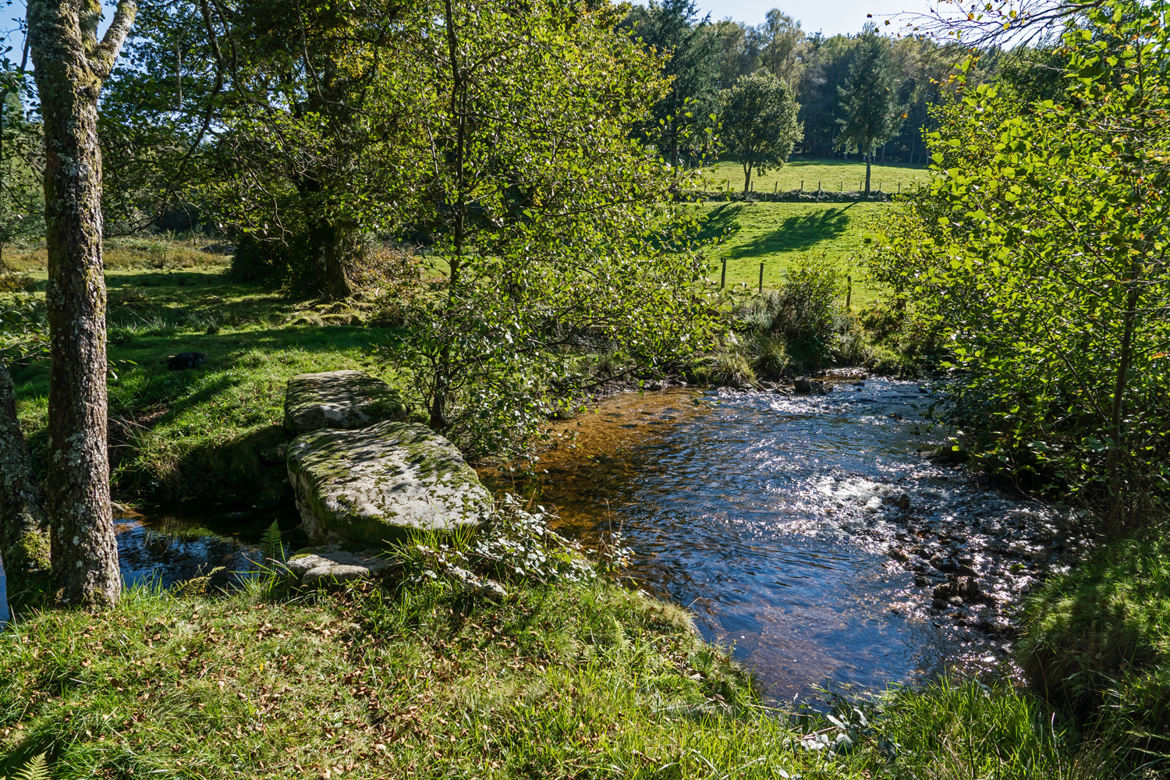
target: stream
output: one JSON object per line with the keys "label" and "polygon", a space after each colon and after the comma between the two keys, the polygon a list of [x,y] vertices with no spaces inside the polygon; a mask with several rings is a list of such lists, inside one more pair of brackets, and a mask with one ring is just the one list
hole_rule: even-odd
{"label": "stream", "polygon": [[1049,506],[1007,495],[961,468],[938,465],[929,458],[945,437],[927,421],[934,396],[918,383],[869,379],[832,383],[829,395],[790,395],[784,392],[700,392],[684,389],[619,396],[602,403],[598,412],[558,426],[559,443],[536,463],[538,478],[512,486],[560,513],[559,529],[591,543],[616,530],[635,554],[626,574],[644,589],[690,608],[705,639],[732,646],[734,655],[755,672],[773,701],[815,694],[821,689],[869,693],[949,669],[973,673],[1004,668],[1013,631],[1009,617],[1021,594],[1071,557],[1075,543],[1066,530],[1070,518]]}
{"label": "stream", "polygon": [[[639,587],[691,609],[704,638],[730,646],[735,656],[754,671],[772,701],[818,696],[823,689],[856,694],[917,681],[942,671],[1015,673],[1007,661],[1012,636],[1011,611],[1030,587],[1074,558],[1080,543],[1068,530],[1074,519],[1053,507],[1009,495],[961,468],[941,465],[929,458],[945,438],[928,420],[935,395],[916,383],[870,378],[834,382],[828,395],[792,395],[782,391],[697,391],[684,388],[612,397],[588,414],[554,426],[554,446],[535,463],[537,477],[518,480],[496,471],[483,474],[493,488],[513,490],[557,511],[559,530],[594,545],[617,530],[634,555],[623,573]],[[255,544],[273,517],[212,521],[119,519],[117,525],[122,569],[128,585],[152,582],[163,586],[215,571],[212,584],[226,584],[252,570]],[[0,569],[0,626],[8,618]]]}

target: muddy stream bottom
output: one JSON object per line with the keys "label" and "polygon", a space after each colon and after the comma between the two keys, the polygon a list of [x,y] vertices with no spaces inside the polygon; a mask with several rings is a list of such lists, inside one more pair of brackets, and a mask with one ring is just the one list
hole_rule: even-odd
{"label": "muddy stream bottom", "polygon": [[1015,673],[1006,663],[1013,629],[1009,617],[1021,594],[1072,555],[1066,516],[1054,508],[1001,493],[961,468],[940,466],[928,459],[943,437],[927,420],[934,397],[917,383],[870,379],[835,383],[827,396],[794,396],[776,392],[700,392],[684,389],[611,398],[594,412],[557,426],[558,444],[539,458],[536,479],[517,480],[496,472],[485,476],[495,487],[513,490],[559,512],[559,529],[592,545],[615,531],[635,553],[627,573],[640,587],[692,609],[704,638],[732,646],[735,656],[756,673],[773,701],[818,696],[821,689],[859,693],[915,681],[947,669]]}

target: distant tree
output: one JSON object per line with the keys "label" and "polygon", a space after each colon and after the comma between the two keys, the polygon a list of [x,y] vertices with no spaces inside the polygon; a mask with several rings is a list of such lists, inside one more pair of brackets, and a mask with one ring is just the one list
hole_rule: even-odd
{"label": "distant tree", "polygon": [[741,76],[748,75],[758,69],[760,50],[759,31],[740,23],[729,19],[712,24],[713,32],[721,52],[719,89],[729,89]]}
{"label": "distant tree", "polygon": [[903,118],[895,90],[895,78],[889,41],[878,34],[876,26],[869,23],[857,41],[847,80],[839,91],[842,116],[836,146],[847,151],[860,151],[866,160],[865,194],[869,196],[871,189],[871,164],[877,148],[891,139],[901,126]]}
{"label": "distant tree", "polygon": [[847,76],[849,63],[855,39],[841,35],[826,38],[816,33],[806,41],[807,61],[803,68],[797,92],[797,100],[801,107],[799,117],[805,130],[801,147],[804,153],[827,158],[833,154],[839,129],[839,91]]}
{"label": "distant tree", "polygon": [[760,65],[791,87],[798,83],[802,64],[800,55],[805,37],[798,21],[776,9],[772,9],[767,13],[764,23],[757,28],[757,33],[760,44]]}
{"label": "distant tree", "polygon": [[398,194],[390,190],[414,144],[400,133],[408,113],[396,69],[417,41],[407,41],[407,7],[395,0],[331,0],[291,6],[282,0],[249,0],[210,4],[196,0],[179,0],[147,6],[129,50],[132,66],[117,72],[103,106],[107,144],[119,161],[117,196],[106,200],[124,213],[142,212],[140,192],[167,210],[191,200],[237,242],[237,269],[243,276],[281,281],[293,293],[341,300],[355,293],[355,278],[365,258],[366,237],[393,226]]}
{"label": "distant tree", "polygon": [[722,93],[720,106],[721,140],[729,157],[740,162],[745,175],[744,194],[749,192],[752,173],[765,174],[769,168],[780,167],[787,159],[795,143],[800,140],[802,129],[797,119],[798,107],[788,85],[768,71],[761,71],[753,75],[741,77],[734,86]]}
{"label": "distant tree", "polygon": [[40,236],[43,231],[43,196],[37,164],[41,162],[39,128],[27,118],[21,101],[22,85],[18,74],[0,72],[0,251],[5,243],[21,237]]}
{"label": "distant tree", "polygon": [[664,74],[671,80],[667,94],[654,105],[650,113],[651,121],[644,125],[644,135],[657,145],[660,154],[676,168],[681,162],[697,163],[706,145],[706,131],[711,128],[709,117],[716,105],[721,68],[721,53],[719,41],[712,26],[700,15],[695,0],[651,0],[648,6],[634,6],[625,23],[634,35],[660,55],[666,55]]}

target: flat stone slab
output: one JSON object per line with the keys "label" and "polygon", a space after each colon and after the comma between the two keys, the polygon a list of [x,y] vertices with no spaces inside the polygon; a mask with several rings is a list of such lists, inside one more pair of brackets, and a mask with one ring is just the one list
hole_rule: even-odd
{"label": "flat stone slab", "polygon": [[314,545],[343,541],[378,548],[386,542],[403,539],[413,530],[445,533],[479,526],[494,510],[493,498],[453,444],[421,424],[385,421],[360,430],[320,430],[297,436],[289,446],[287,466],[304,529]]}
{"label": "flat stone slab", "polygon": [[297,375],[289,379],[286,390],[284,428],[293,435],[321,429],[357,429],[388,420],[405,420],[409,410],[396,392],[381,380],[356,370],[345,370]]}
{"label": "flat stone slab", "polygon": [[396,563],[379,554],[377,550],[350,551],[335,545],[318,548],[295,554],[285,564],[293,578],[304,585],[337,583],[377,578],[398,567]]}

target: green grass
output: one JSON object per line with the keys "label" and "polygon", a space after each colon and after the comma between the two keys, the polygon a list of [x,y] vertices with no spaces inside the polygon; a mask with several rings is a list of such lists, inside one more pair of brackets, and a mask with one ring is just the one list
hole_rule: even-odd
{"label": "green grass", "polygon": [[[402,382],[399,373],[376,351],[392,342],[399,331],[370,323],[378,308],[371,302],[322,307],[293,303],[264,286],[241,284],[227,277],[227,258],[195,252],[172,251],[171,260],[156,269],[148,258],[124,258],[107,272],[110,375],[109,386],[113,479],[116,495],[122,501],[176,502],[194,498],[246,505],[272,505],[284,490],[283,462],[279,451],[285,382],[296,373],[358,368],[393,382]],[[36,454],[44,450],[48,384],[47,359],[12,367],[21,418]],[[168,371],[167,356],[188,350],[206,353],[207,364],[188,371]],[[25,267],[43,293],[44,270],[30,261]],[[208,485],[215,485],[214,496],[208,496]]]}
{"label": "green grass", "polygon": [[368,586],[341,593],[287,592],[260,582],[230,597],[132,589],[112,612],[97,616],[67,610],[34,615],[0,634],[0,770],[11,771],[42,752],[49,757],[53,777],[389,777],[840,778],[909,777],[1086,778],[1103,776],[1080,767],[1038,703],[1004,686],[991,692],[973,683],[897,694],[867,720],[847,707],[838,707],[836,723],[820,715],[786,716],[762,707],[749,679],[721,650],[701,642],[683,611],[603,579],[549,584],[508,582],[509,596],[500,603],[471,595],[440,577],[387,588]]}
{"label": "green grass", "polygon": [[879,290],[864,279],[864,258],[870,225],[897,206],[885,203],[820,204],[810,203],[730,203],[703,203],[695,207],[702,210],[701,237],[713,242],[708,278],[715,284],[719,283],[723,259],[727,258],[727,286],[732,287],[739,285],[754,291],[758,287],[760,263],[764,263],[764,288],[773,290],[781,284],[786,270],[802,259],[824,259],[836,266],[840,274],[854,277],[853,302],[855,307],[864,306],[878,297]]}
{"label": "green grass", "polygon": [[269,598],[259,586],[226,599],[132,591],[114,612],[100,619],[77,612],[53,612],[32,618],[0,635],[0,756],[0,774],[41,752],[48,754],[55,777],[373,777],[658,777],[711,776],[778,777],[784,771],[810,777],[858,776],[827,756],[803,751],[788,727],[755,711],[748,681],[722,653],[698,640],[682,611],[606,582],[567,586],[521,586],[506,603],[470,600],[440,582],[387,590]]}
{"label": "green grass", "polygon": [[[761,193],[784,192],[798,189],[802,186],[807,191],[816,191],[819,185],[827,192],[858,192],[865,178],[865,162],[825,159],[799,159],[790,160],[782,168],[770,170],[762,176],[753,172],[754,191]],[[907,190],[928,177],[928,170],[922,167],[896,164],[873,164],[871,186],[873,190],[894,193]],[[704,172],[703,179],[707,189],[720,190],[730,188],[731,192],[742,192],[744,179],[742,167],[738,162],[719,162]]]}
{"label": "green grass", "polygon": [[1075,712],[1086,730],[1124,744],[1140,757],[1170,754],[1170,543],[1163,532],[1151,528],[1138,537],[1116,541],[1098,551],[1064,577],[1054,578],[1032,598],[1028,606],[1025,635],[1021,642],[1021,660],[1031,679],[1049,699]]}

